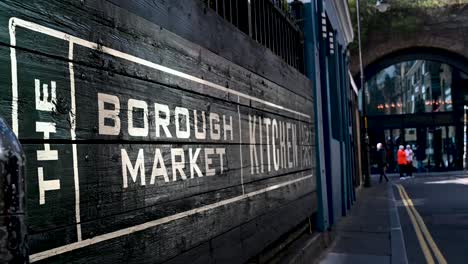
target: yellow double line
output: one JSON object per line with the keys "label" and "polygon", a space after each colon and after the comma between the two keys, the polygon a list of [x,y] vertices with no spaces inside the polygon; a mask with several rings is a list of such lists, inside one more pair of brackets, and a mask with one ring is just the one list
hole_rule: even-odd
{"label": "yellow double line", "polygon": [[439,264],[447,264],[446,260],[437,246],[433,239],[424,222],[422,218],[415,208],[413,203],[403,186],[397,183],[396,187],[397,187],[408,214],[412,223],[418,240],[422,250],[427,263],[429,264],[433,264],[435,263],[430,250],[429,247],[431,248]]}

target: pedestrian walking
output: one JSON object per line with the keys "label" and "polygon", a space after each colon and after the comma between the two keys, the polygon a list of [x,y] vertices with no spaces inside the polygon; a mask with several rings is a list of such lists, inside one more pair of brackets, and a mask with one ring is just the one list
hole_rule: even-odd
{"label": "pedestrian walking", "polygon": [[423,146],[419,145],[418,145],[415,151],[415,154],[417,162],[417,171],[419,172],[423,172],[424,170],[424,166],[423,162],[425,159],[426,158],[425,149]]}
{"label": "pedestrian walking", "polygon": [[380,176],[379,182],[381,183],[384,177],[386,181],[387,182],[389,181],[386,175],[387,162],[386,159],[386,152],[384,148],[382,143],[378,143],[377,146],[377,163]]}
{"label": "pedestrian walking", "polygon": [[406,170],[407,161],[406,154],[405,150],[403,145],[400,145],[397,154],[397,159],[398,167],[400,175],[400,179],[404,179],[404,177],[403,175]]}
{"label": "pedestrian walking", "polygon": [[406,147],[405,153],[407,162],[407,167],[406,165],[407,171],[407,176],[412,177],[413,169],[413,163],[414,153],[410,145],[408,144]]}

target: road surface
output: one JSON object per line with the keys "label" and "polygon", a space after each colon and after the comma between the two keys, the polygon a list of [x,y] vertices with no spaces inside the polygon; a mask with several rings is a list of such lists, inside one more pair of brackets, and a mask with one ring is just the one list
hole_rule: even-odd
{"label": "road surface", "polygon": [[396,200],[407,253],[408,263],[468,263],[468,179],[461,175],[457,177],[428,177],[414,178],[398,181],[393,188]]}

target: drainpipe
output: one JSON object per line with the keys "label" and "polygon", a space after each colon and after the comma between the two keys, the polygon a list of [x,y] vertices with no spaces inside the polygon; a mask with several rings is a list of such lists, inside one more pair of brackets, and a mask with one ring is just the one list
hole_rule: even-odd
{"label": "drainpipe", "polygon": [[304,37],[304,48],[305,74],[310,79],[312,84],[311,91],[313,92],[315,109],[314,113],[315,125],[315,142],[316,146],[315,153],[315,157],[316,169],[314,173],[316,176],[317,206],[316,230],[321,231],[326,231],[330,226],[330,217],[328,212],[329,204],[327,192],[324,137],[323,130],[323,123],[322,106],[320,61],[319,54],[319,41],[317,38],[319,34],[322,35],[322,33],[316,31],[322,26],[317,24],[321,21],[316,15],[320,15],[316,1],[312,1],[304,3],[302,11],[303,16],[301,20],[302,22]]}
{"label": "drainpipe", "polygon": [[25,222],[26,214],[26,190],[25,167],[25,156],[20,143],[13,132],[8,126],[2,118],[0,118],[0,263],[28,263],[28,249],[27,230]]}
{"label": "drainpipe", "polygon": [[362,56],[361,32],[360,9],[360,0],[356,0],[357,21],[358,41],[359,58],[360,72],[360,84],[362,91],[362,105],[364,121],[364,152],[363,163],[364,185],[366,188],[371,186],[370,174],[369,153],[369,144],[367,112],[366,93],[364,79]]}

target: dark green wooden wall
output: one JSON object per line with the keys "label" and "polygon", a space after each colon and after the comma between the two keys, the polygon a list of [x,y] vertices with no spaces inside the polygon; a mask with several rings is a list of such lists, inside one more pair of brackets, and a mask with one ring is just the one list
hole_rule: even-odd
{"label": "dark green wooden wall", "polygon": [[[10,123],[20,139],[27,156],[28,228],[32,262],[39,261],[55,263],[169,263],[245,262],[316,212],[316,200],[314,107],[311,82],[244,34],[217,17],[199,1],[148,1],[122,6],[114,1],[9,1],[0,1],[0,114]],[[168,119],[167,132],[160,124]],[[165,107],[170,111],[160,113],[155,110]]]}

